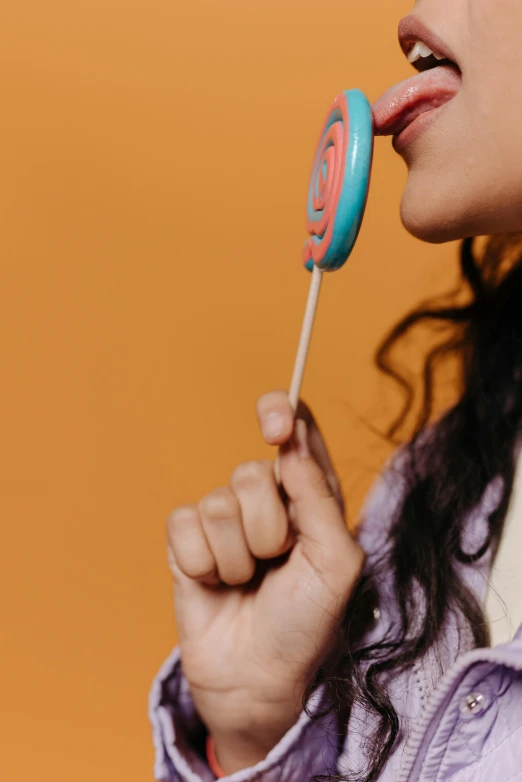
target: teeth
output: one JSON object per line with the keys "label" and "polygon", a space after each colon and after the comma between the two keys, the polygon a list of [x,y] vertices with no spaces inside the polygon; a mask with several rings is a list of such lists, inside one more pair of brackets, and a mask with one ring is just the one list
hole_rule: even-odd
{"label": "teeth", "polygon": [[433,55],[437,60],[441,60],[445,59],[444,56],[436,54],[424,43],[419,41],[415,43],[415,44],[408,56],[408,61],[413,64],[413,63],[422,58],[426,58]]}

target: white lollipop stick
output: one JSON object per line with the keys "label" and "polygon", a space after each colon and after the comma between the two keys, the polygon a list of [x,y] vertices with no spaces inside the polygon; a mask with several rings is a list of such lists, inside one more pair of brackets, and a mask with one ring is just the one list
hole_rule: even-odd
{"label": "white lollipop stick", "polygon": [[[364,213],[368,192],[373,150],[374,127],[372,109],[365,95],[359,90],[349,90],[338,94],[331,106],[319,140],[308,193],[306,226],[310,237],[304,247],[303,259],[307,268],[312,268],[313,273],[289,395],[290,404],[295,415],[305,368],[323,274],[323,270],[335,271],[345,264],[355,244]],[[276,480],[280,484],[280,459],[278,454],[274,468]]]}
{"label": "white lollipop stick", "polygon": [[[314,264],[306,308],[292,378],[289,393],[289,400],[291,406],[295,414],[297,407],[305,369],[318,302],[323,274],[322,270]],[[279,455],[278,453],[274,468],[277,483],[280,483],[280,474]]]}

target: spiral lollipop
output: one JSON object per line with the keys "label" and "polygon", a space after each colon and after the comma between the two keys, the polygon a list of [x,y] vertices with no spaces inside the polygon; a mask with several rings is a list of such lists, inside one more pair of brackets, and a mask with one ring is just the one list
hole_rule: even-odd
{"label": "spiral lollipop", "polygon": [[356,242],[365,209],[369,185],[373,148],[373,124],[371,106],[362,91],[354,89],[339,94],[332,104],[319,141],[309,188],[307,210],[307,229],[311,236],[304,247],[304,259],[306,267],[311,271],[314,264],[323,271],[333,271],[339,269],[347,260]]}
{"label": "spiral lollipop", "polygon": [[304,247],[304,262],[307,269],[313,272],[305,315],[289,396],[292,407],[296,408],[305,367],[320,289],[323,271],[334,271],[342,267],[350,255],[358,236],[366,205],[370,179],[373,151],[373,121],[371,107],[365,95],[358,89],[343,92],[336,97],[329,111],[319,142],[309,187],[307,211],[307,229],[310,235]]}

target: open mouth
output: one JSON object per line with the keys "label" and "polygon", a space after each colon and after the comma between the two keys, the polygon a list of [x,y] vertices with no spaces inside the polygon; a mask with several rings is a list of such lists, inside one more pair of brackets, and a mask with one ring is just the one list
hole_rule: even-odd
{"label": "open mouth", "polygon": [[402,47],[409,61],[418,72],[416,75],[394,86],[373,104],[374,127],[376,135],[393,135],[395,147],[399,136],[421,116],[435,111],[453,99],[460,89],[462,81],[462,74],[457,62],[447,55],[448,50],[442,42],[414,17],[406,18],[399,29]]}

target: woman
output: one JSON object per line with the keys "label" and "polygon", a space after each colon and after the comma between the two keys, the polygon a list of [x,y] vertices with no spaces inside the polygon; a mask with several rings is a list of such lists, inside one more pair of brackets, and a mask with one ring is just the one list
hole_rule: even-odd
{"label": "woman", "polygon": [[[196,506],[177,508],[169,518],[170,564],[176,581],[176,610],[181,645],[166,662],[151,691],[151,715],[157,752],[156,778],[200,782],[228,775],[238,782],[306,782],[310,780],[459,782],[522,779],[522,628],[511,642],[491,648],[483,610],[487,581],[511,499],[522,421],[522,267],[516,232],[522,232],[521,67],[522,4],[517,0],[419,0],[414,13],[400,23],[400,46],[421,73],[390,91],[373,106],[377,134],[391,134],[410,171],[401,207],[403,223],[414,236],[433,243],[463,238],[461,261],[467,299],[422,307],[398,325],[379,350],[378,365],[409,388],[389,363],[390,348],[415,322],[436,320],[454,326],[451,339],[431,352],[426,363],[424,408],[411,441],[399,451],[371,493],[356,538],[347,531],[337,477],[312,414],[301,404],[294,424],[285,392],[270,393],[258,401],[260,427],[267,443],[282,446],[281,475],[284,492],[278,492],[271,462],[245,463],[235,470],[229,486],[212,491]],[[453,351],[462,358],[462,398],[435,425],[431,425],[431,373],[439,356]],[[475,259],[470,236],[492,236],[480,263]]]}

